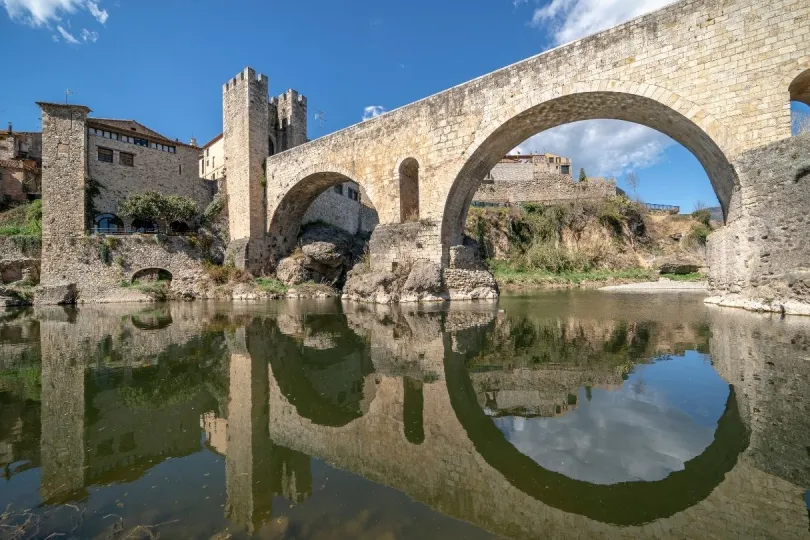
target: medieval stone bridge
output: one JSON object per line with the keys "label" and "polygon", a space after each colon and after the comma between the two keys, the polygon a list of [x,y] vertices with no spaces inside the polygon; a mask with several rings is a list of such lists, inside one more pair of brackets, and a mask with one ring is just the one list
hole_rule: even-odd
{"label": "medieval stone bridge", "polygon": [[[461,243],[467,210],[480,181],[502,156],[531,135],[570,122],[593,119],[618,119],[640,123],[665,133],[692,151],[706,170],[732,230],[715,233],[710,243],[711,286],[718,294],[781,299],[794,311],[791,302],[808,303],[808,294],[795,282],[807,283],[802,262],[810,259],[809,246],[796,244],[795,239],[810,232],[803,217],[810,208],[806,179],[799,181],[802,162],[810,158],[810,140],[791,141],[790,101],[810,102],[810,0],[683,0],[653,13],[520,62],[354,126],[267,158],[259,123],[249,123],[249,159],[229,163],[229,184],[239,196],[238,211],[231,210],[231,237],[255,245],[246,264],[261,264],[261,257],[282,257],[294,246],[302,217],[315,197],[332,185],[349,180],[360,183],[378,211],[382,228],[417,220],[422,224],[415,243],[412,236],[405,246],[391,245],[372,253],[372,265],[381,268],[411,259],[450,265],[450,248]],[[230,84],[261,88],[267,80],[248,69]],[[774,214],[787,229],[768,230]],[[230,120],[226,112],[226,139]]]}

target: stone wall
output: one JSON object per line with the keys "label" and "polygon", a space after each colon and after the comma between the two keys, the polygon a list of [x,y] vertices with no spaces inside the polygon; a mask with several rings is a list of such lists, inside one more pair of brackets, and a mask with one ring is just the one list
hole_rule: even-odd
{"label": "stone wall", "polygon": [[374,229],[369,242],[369,250],[373,270],[390,271],[407,268],[415,262],[428,260],[422,247],[437,242],[436,234],[430,224],[417,221],[399,224],[379,225]]}
{"label": "stone wall", "polygon": [[330,188],[317,197],[310,206],[303,218],[302,225],[318,221],[322,221],[339,228],[351,234],[371,232],[378,223],[376,210],[358,201],[350,199],[347,195],[347,190],[351,188],[359,192],[359,187],[353,183],[342,184],[343,194],[339,194]]}
{"label": "stone wall", "polygon": [[[136,234],[124,236],[88,236],[61,238],[43,238],[43,254],[59,254],[59,257],[43,256],[41,273],[43,286],[59,283],[76,283],[79,302],[111,302],[144,299],[140,294],[131,295],[129,289],[121,287],[122,283],[130,283],[134,274],[140,270],[159,267],[172,273],[171,290],[179,294],[200,294],[201,281],[204,276],[202,264],[203,254],[190,237]],[[105,244],[110,247],[105,261],[103,254]]]}
{"label": "stone wall", "polygon": [[708,280],[713,303],[717,303],[792,313],[810,314],[810,243],[804,240],[810,237],[810,221],[807,214],[810,200],[810,134],[804,134],[746,152],[734,164],[739,176],[740,185],[739,198],[740,204],[732,208],[727,226],[709,235],[707,254],[710,269]]}
{"label": "stone wall", "polygon": [[42,159],[42,134],[38,132],[17,132],[9,131],[7,132],[0,132],[0,160],[27,159],[38,161]]}
{"label": "stone wall", "polygon": [[585,182],[574,182],[570,175],[550,173],[540,169],[532,162],[517,163],[500,163],[492,170],[492,180],[483,182],[476,192],[473,201],[477,202],[502,204],[507,203],[537,202],[550,203],[580,200],[602,200],[617,194],[616,183],[614,179],[595,178],[589,179]]}
{"label": "stone wall", "polygon": [[[192,198],[197,204],[201,213],[211,201],[214,191],[212,184],[200,178],[198,172],[198,163],[199,149],[177,144],[174,153],[105,138],[90,134],[88,138],[88,167],[90,179],[98,184],[99,194],[92,200],[96,213],[109,213],[118,214],[118,205],[127,195],[151,190],[167,195],[182,195]],[[98,160],[98,148],[114,150],[113,163]],[[134,154],[134,166],[123,165],[120,161],[120,152]],[[119,215],[127,226],[132,220]]]}

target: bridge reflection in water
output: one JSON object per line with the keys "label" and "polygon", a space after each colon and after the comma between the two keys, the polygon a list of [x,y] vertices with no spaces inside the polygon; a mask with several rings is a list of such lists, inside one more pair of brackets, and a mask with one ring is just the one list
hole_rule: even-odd
{"label": "bridge reflection in water", "polygon": [[[810,484],[807,450],[810,329],[803,320],[772,320],[738,311],[705,308],[686,298],[675,303],[631,297],[600,301],[590,293],[452,306],[452,311],[283,303],[265,309],[171,306],[151,327],[94,307],[75,316],[59,311],[38,313],[42,367],[40,452],[27,448],[31,462],[41,467],[40,493],[46,504],[81,500],[98,487],[148,476],[166,458],[199,453],[201,427],[205,446],[224,458],[225,508],[208,507],[251,533],[274,524],[280,497],[305,507],[315,491],[312,458],[397,490],[435,510],[500,535],[523,538],[546,537],[749,537],[808,538],[808,518],[803,492]],[[499,417],[556,422],[587,412],[582,396],[603,392],[614,395],[633,381],[633,374],[652,361],[689,351],[709,352],[724,396],[704,442],[693,454],[656,479],[607,482],[566,475],[512,443]]]}

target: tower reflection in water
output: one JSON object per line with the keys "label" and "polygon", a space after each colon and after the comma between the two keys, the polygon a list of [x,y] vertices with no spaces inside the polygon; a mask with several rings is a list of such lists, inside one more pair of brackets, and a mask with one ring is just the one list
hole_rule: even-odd
{"label": "tower reflection in water", "polygon": [[[804,490],[810,485],[807,457],[808,330],[805,322],[771,320],[746,313],[708,308],[686,297],[662,306],[653,298],[596,299],[591,292],[422,310],[342,307],[332,304],[282,304],[263,310],[178,305],[134,317],[124,308],[43,311],[1,323],[5,356],[4,377],[0,438],[8,488],[14,488],[30,472],[39,471],[39,494],[46,510],[63,503],[87,506],[81,535],[99,534],[110,528],[103,515],[123,515],[127,525],[163,523],[161,533],[197,536],[221,530],[307,535],[345,521],[361,536],[384,523],[401,536],[443,532],[452,536],[486,535],[461,522],[444,522],[446,515],[504,536],[534,538],[538,529],[559,538],[593,535],[751,536],[806,538],[809,532]],[[25,503],[24,490],[4,489],[0,503]],[[386,485],[427,507],[406,506]],[[408,528],[417,512],[432,529]],[[28,375],[40,367],[41,386],[26,384]],[[365,519],[350,519],[358,504],[369,508]],[[42,530],[63,528],[55,512]]]}

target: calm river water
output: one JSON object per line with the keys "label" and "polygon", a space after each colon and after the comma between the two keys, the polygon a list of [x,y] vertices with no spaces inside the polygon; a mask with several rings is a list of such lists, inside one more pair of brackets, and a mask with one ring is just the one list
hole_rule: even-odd
{"label": "calm river water", "polygon": [[703,306],[700,296],[554,292],[502,298],[498,303],[465,303],[421,308],[341,305],[340,301],[100,306],[27,310],[0,315],[0,538],[442,538],[810,538],[810,320],[772,317]]}

